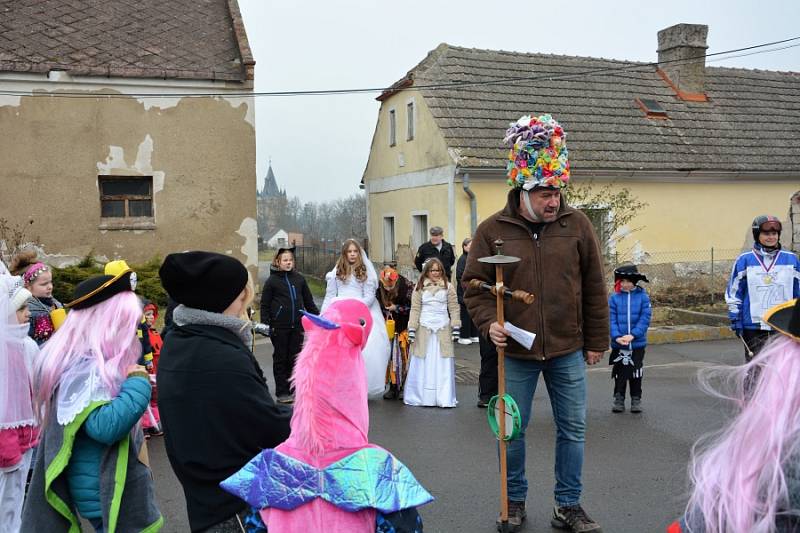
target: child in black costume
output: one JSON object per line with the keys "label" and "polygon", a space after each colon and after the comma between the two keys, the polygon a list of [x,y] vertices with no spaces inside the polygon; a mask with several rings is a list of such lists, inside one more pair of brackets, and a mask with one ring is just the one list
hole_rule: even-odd
{"label": "child in black costume", "polygon": [[281,403],[293,403],[293,396],[289,382],[294,366],[295,359],[302,347],[304,332],[300,321],[301,311],[305,310],[313,314],[320,314],[304,277],[295,270],[295,247],[291,248],[279,248],[270,266],[270,275],[264,285],[261,297],[261,322],[268,326],[273,347],[273,372],[276,385],[277,401]]}

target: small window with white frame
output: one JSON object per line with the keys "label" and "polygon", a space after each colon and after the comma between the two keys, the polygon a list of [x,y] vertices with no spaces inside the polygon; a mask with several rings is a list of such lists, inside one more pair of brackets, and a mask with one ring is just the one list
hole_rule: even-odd
{"label": "small window with white frame", "polygon": [[389,146],[396,146],[396,110],[392,108],[389,111]]}
{"label": "small window with white frame", "polygon": [[383,261],[393,261],[395,258],[395,218],[392,214],[388,216],[384,216],[383,233]]}
{"label": "small window with white frame", "polygon": [[412,233],[411,238],[412,250],[416,250],[421,245],[428,240],[428,217],[427,213],[412,213]]}
{"label": "small window with white frame", "polygon": [[601,206],[595,206],[591,207],[578,207],[589,219],[593,226],[602,249],[603,254],[607,255],[612,252],[611,245],[611,240],[610,229],[612,213],[610,208]]}
{"label": "small window with white frame", "polygon": [[407,113],[407,134],[406,141],[412,141],[415,137],[415,104],[413,100],[412,100],[407,103],[406,107]]}

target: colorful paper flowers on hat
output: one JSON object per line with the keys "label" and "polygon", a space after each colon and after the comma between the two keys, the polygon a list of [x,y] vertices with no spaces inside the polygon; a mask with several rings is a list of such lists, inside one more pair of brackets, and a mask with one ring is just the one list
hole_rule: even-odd
{"label": "colorful paper flowers on hat", "polygon": [[570,169],[564,131],[560,124],[548,114],[537,117],[523,116],[515,123],[511,123],[503,142],[510,148],[507,166],[508,185],[529,190],[535,187],[563,188],[567,185],[570,175]]}

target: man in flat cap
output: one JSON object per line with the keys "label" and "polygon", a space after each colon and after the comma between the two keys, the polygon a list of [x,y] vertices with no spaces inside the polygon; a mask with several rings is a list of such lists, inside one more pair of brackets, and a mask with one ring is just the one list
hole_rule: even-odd
{"label": "man in flat cap", "polygon": [[455,254],[453,246],[443,239],[443,229],[439,226],[434,226],[430,228],[430,240],[422,244],[418,249],[415,259],[415,265],[418,271],[422,272],[423,264],[430,258],[435,257],[441,260],[444,266],[447,279],[451,280],[451,271],[452,267],[455,262]]}

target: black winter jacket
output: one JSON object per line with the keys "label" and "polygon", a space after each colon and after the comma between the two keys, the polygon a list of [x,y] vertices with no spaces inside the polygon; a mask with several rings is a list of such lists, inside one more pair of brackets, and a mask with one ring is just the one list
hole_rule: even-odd
{"label": "black winter jacket", "polygon": [[457,292],[457,298],[459,304],[464,305],[464,296],[465,288],[463,285],[462,278],[465,270],[468,257],[468,253],[464,252],[459,258],[457,262],[456,271],[456,277],[455,281]]}
{"label": "black winter jacket", "polygon": [[271,265],[270,275],[265,283],[262,291],[260,308],[261,312],[261,322],[269,325],[274,329],[292,329],[300,326],[301,310],[305,310],[313,314],[319,314],[319,310],[314,301],[312,295],[304,277],[294,270],[287,272]]}
{"label": "black winter jacket", "polygon": [[248,506],[245,502],[221,489],[219,483],[237,471],[265,448],[273,448],[289,437],[291,409],[274,404],[262,371],[251,352],[234,332],[218,326],[174,324],[160,354],[157,377],[159,386],[158,407],[165,430],[165,446],[170,463],[184,490],[191,531],[200,531],[227,519]]}
{"label": "black winter jacket", "polygon": [[435,257],[441,260],[444,266],[447,279],[451,280],[451,271],[452,267],[455,262],[455,254],[453,245],[442,239],[441,252],[429,241],[422,244],[418,250],[415,259],[415,265],[418,271],[422,272],[422,266],[425,261],[431,257]]}

